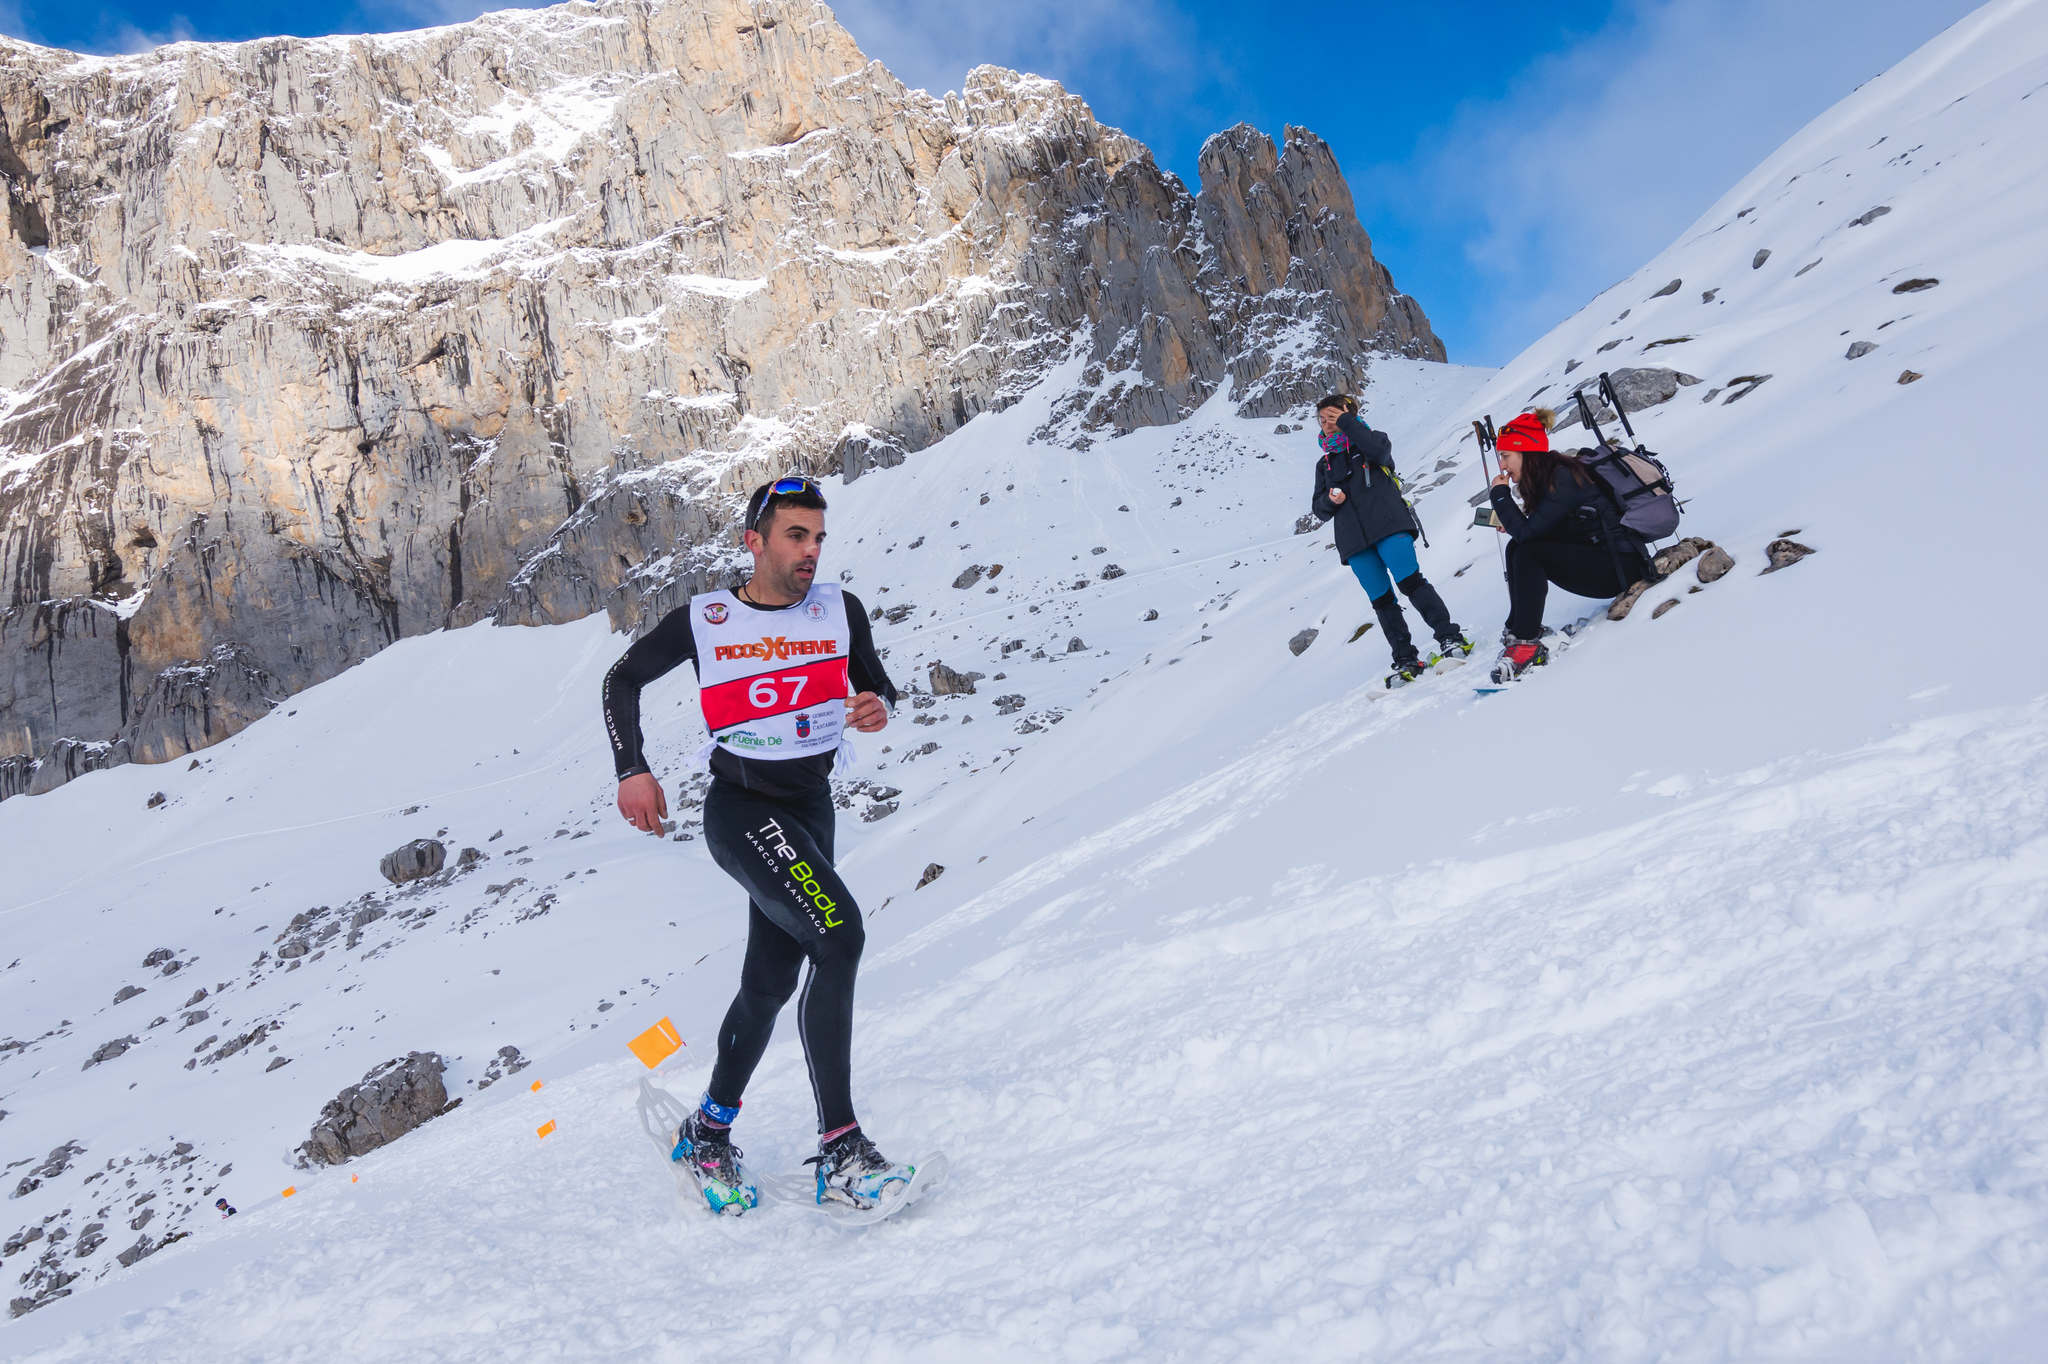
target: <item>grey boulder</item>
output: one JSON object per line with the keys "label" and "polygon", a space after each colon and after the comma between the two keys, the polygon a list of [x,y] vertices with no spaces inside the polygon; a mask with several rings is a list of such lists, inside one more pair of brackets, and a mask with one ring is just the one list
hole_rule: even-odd
{"label": "grey boulder", "polygon": [[312,1128],[307,1142],[299,1148],[300,1165],[334,1165],[384,1146],[451,1108],[444,1083],[445,1063],[437,1053],[412,1052],[378,1065],[327,1103]]}
{"label": "grey boulder", "polygon": [[380,862],[380,872],[392,884],[402,884],[432,875],[440,871],[445,864],[446,848],[435,839],[416,839],[385,855]]}

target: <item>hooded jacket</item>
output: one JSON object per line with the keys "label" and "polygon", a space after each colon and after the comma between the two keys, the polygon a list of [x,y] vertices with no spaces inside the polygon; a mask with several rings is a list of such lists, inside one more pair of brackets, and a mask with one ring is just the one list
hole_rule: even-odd
{"label": "hooded jacket", "polygon": [[[1322,521],[1333,523],[1336,552],[1346,561],[1394,534],[1413,534],[1416,526],[1395,480],[1390,440],[1386,434],[1372,429],[1356,416],[1347,412],[1337,420],[1338,434],[1344,438],[1343,448],[1324,451],[1316,466],[1316,482],[1310,510]],[[1346,496],[1342,505],[1330,502],[1330,490],[1341,489]]]}

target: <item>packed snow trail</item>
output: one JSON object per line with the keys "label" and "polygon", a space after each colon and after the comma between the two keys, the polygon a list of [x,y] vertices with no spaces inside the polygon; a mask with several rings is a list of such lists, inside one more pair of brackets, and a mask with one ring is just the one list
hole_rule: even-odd
{"label": "packed snow trail", "polygon": [[[2048,1045],[2037,964],[2048,957],[2048,704],[1920,724],[1887,742],[1734,782],[1639,823],[1528,850],[1359,878],[1329,861],[1294,865],[1250,913],[1235,895],[1134,895],[1177,830],[1164,816],[1127,877],[1080,876],[970,968],[930,971],[943,948],[902,947],[875,966],[862,1037],[869,1125],[884,1137],[972,1152],[932,1202],[857,1240],[774,1206],[732,1223],[684,1211],[632,1119],[635,1063],[594,1064],[458,1122],[435,1123],[341,1179],[255,1209],[144,1271],[157,1307],[94,1323],[49,1358],[296,1358],[693,1357],[703,1343],[706,1284],[739,1310],[717,1315],[720,1352],[746,1358],[1237,1358],[1254,1349],[1292,1358],[1810,1357],[1860,1340],[1900,1355],[1933,1354],[2001,1318],[1994,1288],[2047,1270]],[[804,1153],[800,1061],[783,1048],[762,1069],[749,1158],[792,1168]],[[1180,859],[1184,880],[1228,878],[1235,856],[1216,841]],[[1905,1308],[1943,1307],[1932,1334]],[[564,1119],[545,1143],[532,1136],[543,1114]]]}

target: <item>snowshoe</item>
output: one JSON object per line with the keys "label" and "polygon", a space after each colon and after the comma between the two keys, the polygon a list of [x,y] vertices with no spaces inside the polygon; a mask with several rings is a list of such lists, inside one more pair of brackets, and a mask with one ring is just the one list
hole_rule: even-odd
{"label": "snowshoe", "polygon": [[1431,661],[1436,662],[1469,657],[1475,647],[1474,642],[1461,633],[1454,636],[1438,639],[1437,644],[1437,652]]}
{"label": "snowshoe", "polygon": [[870,1210],[906,1195],[918,1171],[915,1165],[893,1163],[884,1157],[857,1126],[821,1146],[820,1154],[805,1162],[816,1166],[816,1201],[821,1205],[836,1201],[858,1210]]}
{"label": "snowshoe", "polygon": [[714,1127],[704,1122],[701,1111],[692,1113],[677,1131],[676,1144],[669,1157],[687,1172],[713,1214],[739,1216],[759,1205],[759,1191],[740,1163],[743,1153],[731,1144],[729,1129]]}
{"label": "snowshoe", "polygon": [[1548,649],[1539,641],[1514,640],[1504,648],[1492,671],[1492,680],[1498,685],[1504,685],[1522,677],[1531,669],[1547,663],[1549,659]]}
{"label": "snowshoe", "polygon": [[1397,663],[1393,671],[1386,676],[1384,684],[1386,689],[1390,691],[1407,684],[1424,675],[1429,669],[1433,661],[1416,658],[1403,663]]}

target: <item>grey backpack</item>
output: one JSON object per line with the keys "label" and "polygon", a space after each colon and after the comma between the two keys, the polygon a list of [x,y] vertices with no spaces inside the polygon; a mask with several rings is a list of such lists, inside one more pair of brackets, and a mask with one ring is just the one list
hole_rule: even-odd
{"label": "grey backpack", "polygon": [[1651,542],[1674,535],[1682,513],[1667,469],[1654,454],[1639,446],[1633,450],[1615,447],[1603,440],[1599,447],[1581,453],[1580,463],[1594,478],[1622,526]]}
{"label": "grey backpack", "polygon": [[[1596,447],[1578,453],[1582,465],[1592,476],[1621,525],[1649,542],[1674,535],[1682,513],[1668,468],[1638,440],[1633,450],[1612,444],[1600,429],[1582,388],[1574,393],[1584,426],[1596,437]],[[1607,373],[1599,375],[1599,391],[1632,439],[1636,439],[1631,424]]]}

